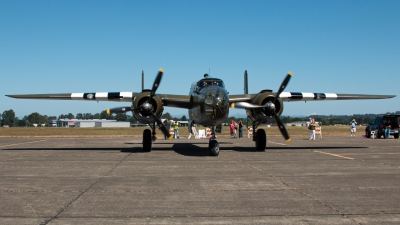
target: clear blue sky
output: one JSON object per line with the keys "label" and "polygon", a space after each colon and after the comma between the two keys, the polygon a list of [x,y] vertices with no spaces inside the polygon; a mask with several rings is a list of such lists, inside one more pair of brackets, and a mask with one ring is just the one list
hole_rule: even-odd
{"label": "clear blue sky", "polygon": [[[0,0],[0,112],[13,108],[19,118],[34,112],[49,116],[70,113],[97,113],[107,108],[130,105],[126,103],[68,101],[22,100],[7,98],[4,94],[20,94],[125,91],[141,91],[141,70],[145,71],[145,86],[150,88],[159,68],[164,68],[165,72],[158,93],[188,94],[191,83],[199,79],[210,70],[211,76],[223,79],[230,94],[243,94],[243,70],[249,71],[249,91],[254,93],[264,89],[277,90],[287,71],[293,71],[293,77],[285,91],[302,92],[322,92],[354,94],[393,94],[399,97],[387,100],[340,101],[286,103],[283,115],[345,114],[394,112],[400,110],[400,58],[400,1],[319,1],[223,1],[26,1]],[[169,108],[163,111],[175,115],[187,115],[187,110]],[[234,109],[230,114],[244,114],[244,110]]]}

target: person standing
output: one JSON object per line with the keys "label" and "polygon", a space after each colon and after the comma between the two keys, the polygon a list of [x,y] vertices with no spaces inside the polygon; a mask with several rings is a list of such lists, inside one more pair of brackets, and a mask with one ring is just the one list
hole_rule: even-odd
{"label": "person standing", "polygon": [[179,123],[176,121],[174,125],[174,139],[178,139],[177,138],[179,139]]}
{"label": "person standing", "polygon": [[[166,118],[163,123],[164,127],[168,130],[169,133],[170,125],[167,118]],[[165,140],[167,140],[167,136],[165,135],[164,134]]]}
{"label": "person standing", "polygon": [[237,138],[237,132],[236,134],[237,125],[235,121],[233,120],[231,120],[230,128],[231,132],[231,133],[233,136],[233,138]]}
{"label": "person standing", "polygon": [[243,121],[241,120],[240,119],[238,124],[239,128],[239,138],[243,138]]}
{"label": "person standing", "polygon": [[310,133],[310,140],[315,140],[315,127],[316,123],[315,125],[315,120],[311,118],[310,119],[310,123],[309,127]]}
{"label": "person standing", "polygon": [[391,124],[389,119],[387,119],[384,125],[385,127],[385,139],[390,139],[390,136]]}
{"label": "person standing", "polygon": [[351,122],[350,120],[351,132],[350,137],[355,137],[356,133],[356,127],[357,123],[355,119],[354,118]]}

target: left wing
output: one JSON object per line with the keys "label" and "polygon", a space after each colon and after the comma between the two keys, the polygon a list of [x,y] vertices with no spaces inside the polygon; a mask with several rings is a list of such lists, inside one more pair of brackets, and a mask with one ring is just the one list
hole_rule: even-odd
{"label": "left wing", "polygon": [[[18,99],[27,99],[50,100],[75,100],[98,101],[104,101],[127,102],[132,102],[135,97],[142,93],[136,92],[88,92],[84,93],[65,93],[43,94],[31,94],[9,95],[5,96]],[[190,96],[186,95],[159,94],[158,94],[164,106],[173,107],[183,108],[187,109],[191,108],[192,104],[190,101]]]}

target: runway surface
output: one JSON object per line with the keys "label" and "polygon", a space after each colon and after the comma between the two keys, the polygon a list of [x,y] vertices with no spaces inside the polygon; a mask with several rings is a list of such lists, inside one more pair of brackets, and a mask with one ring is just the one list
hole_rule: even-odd
{"label": "runway surface", "polygon": [[208,140],[182,139],[170,141],[160,140],[154,143],[152,152],[143,153],[140,138],[0,138],[0,224],[193,224],[400,224],[400,140],[327,137],[311,141],[303,137],[294,137],[289,145],[280,137],[268,137],[266,152],[255,152],[254,143],[249,139],[237,139],[223,138],[219,139],[221,150],[219,157],[208,156]]}

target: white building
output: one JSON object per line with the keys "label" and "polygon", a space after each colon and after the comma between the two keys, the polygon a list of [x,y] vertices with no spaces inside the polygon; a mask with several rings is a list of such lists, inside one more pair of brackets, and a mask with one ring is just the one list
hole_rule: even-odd
{"label": "white building", "polygon": [[60,119],[58,120],[53,120],[49,121],[49,126],[52,127],[82,127],[80,128],[89,127],[130,127],[130,122],[118,121],[114,120],[96,119],[90,120],[70,119]]}

